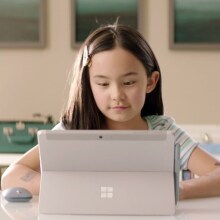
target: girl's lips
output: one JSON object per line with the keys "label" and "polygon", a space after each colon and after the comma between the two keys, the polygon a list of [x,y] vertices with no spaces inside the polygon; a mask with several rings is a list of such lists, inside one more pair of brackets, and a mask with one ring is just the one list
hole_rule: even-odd
{"label": "girl's lips", "polygon": [[125,106],[115,106],[111,108],[113,109],[120,110],[127,109],[129,107]]}

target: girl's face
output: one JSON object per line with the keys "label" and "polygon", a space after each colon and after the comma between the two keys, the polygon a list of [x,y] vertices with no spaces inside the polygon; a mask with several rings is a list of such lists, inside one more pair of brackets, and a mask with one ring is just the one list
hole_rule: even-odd
{"label": "girl's face", "polygon": [[146,124],[141,117],[141,110],[145,102],[146,93],[152,91],[152,80],[147,78],[146,70],[141,62],[131,53],[119,47],[117,47],[112,50],[101,52],[93,56],[91,61],[91,65],[89,69],[90,81],[92,91],[97,105],[99,109],[106,118],[106,129],[141,129],[141,126],[146,128]]}

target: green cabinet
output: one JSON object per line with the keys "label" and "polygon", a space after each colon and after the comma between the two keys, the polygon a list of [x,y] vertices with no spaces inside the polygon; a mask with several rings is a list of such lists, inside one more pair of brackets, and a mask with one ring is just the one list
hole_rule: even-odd
{"label": "green cabinet", "polygon": [[41,121],[0,121],[0,153],[23,153],[27,151],[33,147],[37,144],[37,131],[40,130],[49,130],[53,128],[55,124],[51,123],[45,123]]}

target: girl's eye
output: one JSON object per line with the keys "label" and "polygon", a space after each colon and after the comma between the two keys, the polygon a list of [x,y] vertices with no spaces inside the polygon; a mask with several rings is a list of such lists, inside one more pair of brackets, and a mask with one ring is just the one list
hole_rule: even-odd
{"label": "girl's eye", "polygon": [[107,83],[96,83],[100,86],[104,86],[103,87],[110,85]]}
{"label": "girl's eye", "polygon": [[129,81],[122,83],[125,85],[129,85],[127,86],[132,85],[136,82],[136,81]]}

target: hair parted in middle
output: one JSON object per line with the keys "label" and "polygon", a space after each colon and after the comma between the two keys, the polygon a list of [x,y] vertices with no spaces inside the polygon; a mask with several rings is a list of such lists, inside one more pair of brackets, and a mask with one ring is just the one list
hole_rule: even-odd
{"label": "hair parted in middle", "polygon": [[153,52],[149,45],[141,34],[133,28],[123,25],[116,24],[118,25],[108,25],[97,29],[89,35],[81,47],[76,58],[72,72],[72,79],[68,102],[65,110],[62,116],[62,121],[66,129],[101,129],[102,124],[105,120],[105,118],[96,105],[90,85],[89,74],[89,67],[92,61],[92,57],[96,54],[105,51],[114,49],[116,47],[120,47],[132,53],[143,65],[146,71],[147,77],[150,77],[154,71],[159,71],[159,79],[155,88],[151,93],[146,94],[145,102],[141,112],[141,117],[152,115],[163,115],[163,107],[161,83],[161,73],[159,65]]}

